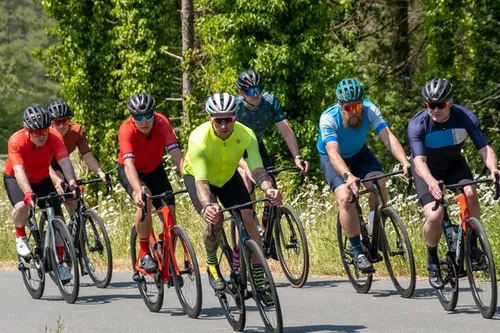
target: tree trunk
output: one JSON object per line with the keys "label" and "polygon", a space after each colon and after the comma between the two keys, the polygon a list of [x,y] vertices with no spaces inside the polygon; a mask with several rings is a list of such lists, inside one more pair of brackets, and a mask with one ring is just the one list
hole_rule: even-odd
{"label": "tree trunk", "polygon": [[[193,23],[194,19],[193,0],[182,0],[181,5],[182,36],[182,54],[184,61],[190,63],[191,61],[192,52],[194,45],[194,28]],[[183,126],[190,122],[188,100],[192,93],[192,83],[189,76],[189,66],[183,66],[182,75],[182,86],[183,108],[183,118],[182,122]]]}

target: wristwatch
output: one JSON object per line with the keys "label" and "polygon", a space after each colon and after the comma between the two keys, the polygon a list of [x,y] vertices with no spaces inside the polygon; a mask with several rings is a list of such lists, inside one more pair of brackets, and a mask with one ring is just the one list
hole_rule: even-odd
{"label": "wristwatch", "polygon": [[346,182],[350,175],[353,175],[349,172],[344,172],[343,176],[342,177],[344,181],[345,182]]}

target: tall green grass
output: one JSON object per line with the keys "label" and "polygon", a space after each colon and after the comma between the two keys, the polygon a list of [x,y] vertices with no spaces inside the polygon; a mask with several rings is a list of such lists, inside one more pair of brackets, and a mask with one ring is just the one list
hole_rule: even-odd
{"label": "tall green grass", "polygon": [[[337,210],[333,195],[323,181],[308,181],[298,189],[295,175],[280,175],[279,185],[284,193],[285,202],[293,206],[298,212],[306,231],[309,246],[311,275],[327,275],[344,276],[336,239]],[[117,268],[130,269],[130,257],[129,253],[130,233],[133,222],[134,206],[122,187],[115,180],[115,191],[106,197],[99,191],[97,199],[87,192],[87,204],[99,213],[106,225],[112,244],[114,261]],[[426,252],[422,229],[424,218],[415,195],[405,196],[405,183],[396,179],[388,183],[391,198],[390,202],[400,214],[410,235],[419,275],[426,276]],[[200,263],[205,262],[205,253],[202,240],[202,236],[205,223],[194,209],[186,193],[176,198],[177,221],[187,232],[194,246]],[[481,185],[478,190],[482,207],[482,223],[487,233],[497,266],[500,262],[500,228],[498,216],[500,212],[497,202],[493,200],[493,187],[486,185]],[[11,206],[6,196],[4,188],[0,185],[0,217],[3,222],[0,227],[0,262],[15,267],[16,260],[15,243],[15,232],[11,219]],[[175,190],[183,187],[181,179],[172,169],[166,168]],[[457,222],[458,206],[451,206],[449,210],[453,219]],[[385,274],[384,264],[380,263],[375,266],[380,274]],[[363,209],[367,211],[367,200],[362,200]],[[277,274],[281,273],[278,266],[274,265]],[[158,219],[154,222],[159,225]]]}

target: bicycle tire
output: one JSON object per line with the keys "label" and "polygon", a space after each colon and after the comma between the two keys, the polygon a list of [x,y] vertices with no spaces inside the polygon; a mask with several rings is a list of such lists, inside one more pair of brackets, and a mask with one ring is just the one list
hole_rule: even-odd
{"label": "bicycle tire", "polygon": [[453,259],[448,256],[445,260],[440,261],[441,274],[446,273],[442,277],[444,284],[444,289],[437,289],[437,293],[438,299],[443,308],[447,311],[453,311],[456,307],[458,301],[459,289],[459,280],[458,275],[455,264],[453,263]]}
{"label": "bicycle tire", "polygon": [[[173,265],[173,261],[170,259],[170,270],[171,276],[174,281],[174,286],[179,300],[184,310],[190,318],[197,318],[201,312],[202,302],[202,290],[200,273],[196,255],[191,242],[187,234],[181,226],[176,225],[171,228],[172,241],[174,245],[174,250],[179,270],[181,275],[177,278]],[[190,285],[194,287],[194,298],[189,296],[189,287]],[[178,243],[182,243],[180,247],[177,247]],[[177,279],[182,279],[182,283]]]}
{"label": "bicycle tire", "polygon": [[[400,217],[392,207],[386,207],[381,211],[383,223],[382,239],[383,239],[382,247],[385,264],[394,286],[403,298],[410,298],[414,294],[416,283],[416,270],[412,247],[407,231]],[[393,257],[402,259],[403,264],[396,265],[401,273],[399,277],[395,270]],[[404,270],[400,269],[404,266]],[[395,246],[393,249],[391,245]]]}
{"label": "bicycle tire", "polygon": [[30,249],[35,249],[35,251],[32,251],[29,261],[23,258],[29,265],[29,267],[25,267],[20,261],[20,265],[23,265],[23,267],[20,271],[26,288],[33,299],[40,299],[44,293],[45,283],[45,270],[43,266],[43,262],[37,252],[38,247],[36,243],[32,231],[27,238],[28,242],[33,241],[30,245]]}
{"label": "bicycle tire", "polygon": [[[279,206],[279,218],[274,226],[275,236],[274,242],[276,247],[278,258],[284,273],[290,283],[294,287],[300,288],[306,283],[309,272],[309,253],[306,235],[300,219],[294,209],[287,205]],[[291,257],[287,259],[285,253],[290,253]],[[286,229],[288,226],[288,232]],[[296,271],[294,267],[297,267]],[[295,271],[298,273],[291,272]]]}
{"label": "bicycle tire", "polygon": [[[49,247],[51,266],[52,269],[50,273],[58,288],[61,294],[67,303],[73,303],[77,300],[79,292],[79,267],[75,249],[74,250],[73,239],[70,234],[64,221],[58,215],[53,220],[54,234],[55,239],[58,233],[64,246],[64,255],[63,259],[58,257],[56,250],[53,246],[56,245],[56,239],[53,240]],[[71,280],[64,283],[59,274],[58,265],[64,261],[72,276],[73,276]]]}
{"label": "bicycle tire", "polygon": [[[283,332],[283,327],[282,314],[279,299],[277,292],[275,283],[265,257],[259,245],[253,239],[247,239],[242,250],[243,256],[247,270],[247,274],[252,288],[253,293],[252,294],[260,314],[267,330],[271,332]],[[273,305],[267,305],[262,301],[252,270],[252,266],[250,262],[250,258],[260,263],[264,271],[267,286],[271,294]],[[274,311],[276,319],[274,321],[270,316]]]}
{"label": "bicycle tire", "polygon": [[145,274],[135,271],[138,250],[136,246],[138,246],[136,226],[133,226],[131,231],[130,244],[132,267],[134,271],[134,281],[136,281],[140,294],[145,304],[150,311],[155,312],[159,312],[162,307],[164,299],[164,287],[160,272],[159,271],[153,275]]}
{"label": "bicycle tire", "polygon": [[226,234],[223,232],[219,246],[221,250],[221,253],[218,261],[219,265],[219,274],[224,279],[226,288],[224,290],[216,293],[225,315],[233,330],[238,331],[244,331],[246,320],[246,309],[244,299],[241,291],[243,287],[240,283],[239,277],[239,273],[235,273],[233,263],[232,250],[227,242]]}
{"label": "bicycle tire", "polygon": [[98,288],[106,288],[109,284],[112,278],[113,268],[113,262],[111,245],[105,225],[97,212],[91,209],[87,209],[84,214],[84,219],[82,225],[82,230],[80,238],[80,244],[82,256],[82,261],[91,279]]}
{"label": "bicycle tire", "polygon": [[354,259],[352,253],[349,249],[350,245],[349,240],[346,234],[344,234],[343,229],[340,222],[337,217],[337,240],[340,253],[340,257],[345,271],[349,280],[354,288],[358,293],[368,293],[371,287],[373,278],[373,274],[365,274],[361,272],[355,267],[354,263]]}
{"label": "bicycle tire", "polygon": [[[476,218],[471,217],[467,219],[467,235],[465,243],[465,258],[468,278],[474,300],[477,307],[484,318],[492,318],[496,312],[497,302],[497,291],[496,272],[493,255],[487,237],[481,224]],[[473,262],[471,255],[471,246],[470,241],[473,233],[477,236],[478,243],[481,247],[482,254],[479,262]],[[488,296],[483,298],[481,295],[480,279],[486,279],[483,284],[486,287],[490,286],[491,290]]]}

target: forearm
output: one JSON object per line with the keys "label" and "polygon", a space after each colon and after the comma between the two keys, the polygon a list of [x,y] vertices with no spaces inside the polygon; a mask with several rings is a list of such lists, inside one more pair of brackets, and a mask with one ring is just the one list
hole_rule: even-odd
{"label": "forearm", "polygon": [[171,150],[170,149],[169,153],[173,160],[179,173],[182,175],[183,173],[183,168],[184,160],[180,149],[178,148],[176,148]]}
{"label": "forearm", "polygon": [[435,179],[432,175],[430,170],[424,159],[420,157],[415,157],[414,160],[415,171],[427,184]]}
{"label": "forearm", "polygon": [[480,150],[480,151],[483,161],[485,165],[490,171],[498,168],[498,162],[497,157],[493,149],[492,149],[489,145]]}
{"label": "forearm", "polygon": [[141,193],[142,189],[138,174],[133,164],[131,165],[125,161],[128,161],[126,160],[125,160],[124,168],[125,174],[134,192]]}
{"label": "forearm", "polygon": [[14,168],[15,178],[17,182],[23,193],[25,193],[32,190],[27,177],[25,173],[24,168],[23,166],[19,166],[15,165]]}
{"label": "forearm", "polygon": [[76,184],[76,180],[75,173],[73,167],[69,158],[64,158],[60,160],[59,159],[58,163],[60,166],[66,179],[67,179],[69,184],[71,184],[73,180]]}
{"label": "forearm", "polygon": [[342,175],[345,173],[350,171],[348,167],[342,157],[337,153],[331,153],[329,152],[328,154],[330,162],[334,168],[337,173],[337,174]]}
{"label": "forearm", "polygon": [[99,163],[95,157],[92,152],[89,152],[82,156],[89,169],[96,173],[103,170],[100,167]]}
{"label": "forearm", "polygon": [[252,173],[257,185],[265,192],[268,188],[272,188],[273,184],[271,179],[268,174],[264,168],[256,168]]}
{"label": "forearm", "polygon": [[55,184],[59,184],[64,181],[61,179],[55,170],[51,167],[49,167],[49,175],[54,185]]}
{"label": "forearm", "polygon": [[200,180],[202,181],[196,181],[195,184],[198,199],[203,207],[205,207],[210,204],[214,203],[216,203],[212,201],[212,197],[211,195],[209,182],[204,180]]}
{"label": "forearm", "polygon": [[290,152],[294,158],[300,154],[298,143],[295,134],[290,130],[289,132],[284,135],[283,134],[283,139],[284,139]]}

